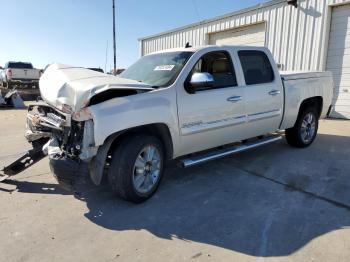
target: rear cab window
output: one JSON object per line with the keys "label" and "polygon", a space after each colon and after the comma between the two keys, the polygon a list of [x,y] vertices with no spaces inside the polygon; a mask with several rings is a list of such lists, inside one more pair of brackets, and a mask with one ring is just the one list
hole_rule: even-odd
{"label": "rear cab window", "polygon": [[241,64],[245,79],[246,85],[255,85],[259,84],[270,83],[274,81],[275,77],[273,68],[269,59],[265,52],[256,50],[243,50],[238,52],[238,54]]}
{"label": "rear cab window", "polygon": [[33,67],[31,63],[15,62],[9,62],[7,66],[7,68],[23,69],[33,69]]}

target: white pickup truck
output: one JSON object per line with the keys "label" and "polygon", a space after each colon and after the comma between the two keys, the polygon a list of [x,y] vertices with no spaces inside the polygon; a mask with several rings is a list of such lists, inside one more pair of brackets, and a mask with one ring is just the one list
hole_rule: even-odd
{"label": "white pickup truck", "polygon": [[285,129],[285,137],[290,145],[301,148],[309,146],[316,137],[319,119],[326,117],[331,105],[333,85],[332,75],[327,72],[317,72],[280,74],[271,54],[268,49],[259,47],[227,46],[209,46],[205,47],[174,49],[148,55],[143,57],[118,77],[64,65],[54,64],[47,68],[40,81],[41,96],[45,102],[30,106],[28,114],[28,124],[27,139],[35,145],[34,149],[45,144],[44,151],[50,156],[50,168],[61,185],[71,186],[79,174],[88,173],[95,185],[100,185],[103,176],[107,176],[112,189],[116,191],[122,198],[135,202],[141,202],[151,197],[157,189],[162,177],[165,164],[171,159],[179,159],[183,166],[187,167],[270,143],[281,139],[281,131]]}
{"label": "white pickup truck", "polygon": [[23,62],[8,62],[5,66],[1,73],[1,78],[0,76],[2,87],[10,89],[14,86],[26,86],[30,88],[35,87],[33,88],[38,88],[39,79],[41,74],[39,69],[35,69],[31,63]]}

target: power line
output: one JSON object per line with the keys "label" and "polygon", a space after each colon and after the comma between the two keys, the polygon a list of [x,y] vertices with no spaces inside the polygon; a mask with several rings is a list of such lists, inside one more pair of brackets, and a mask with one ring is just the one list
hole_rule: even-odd
{"label": "power line", "polygon": [[196,0],[192,0],[193,5],[197,16],[198,20],[201,20],[201,18],[199,14],[199,11],[197,5]]}
{"label": "power line", "polygon": [[108,52],[108,39],[107,42],[106,47],[105,62],[105,73],[107,73],[107,72],[106,69],[107,71],[107,66]]}

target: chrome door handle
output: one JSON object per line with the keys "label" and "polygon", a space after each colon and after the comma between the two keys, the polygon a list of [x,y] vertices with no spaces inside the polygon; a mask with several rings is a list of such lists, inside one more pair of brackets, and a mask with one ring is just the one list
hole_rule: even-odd
{"label": "chrome door handle", "polygon": [[281,91],[277,90],[273,90],[269,92],[269,95],[274,96],[275,96],[281,93]]}
{"label": "chrome door handle", "polygon": [[231,97],[230,97],[226,100],[229,102],[234,102],[232,103],[238,102],[242,100],[242,96],[233,96]]}

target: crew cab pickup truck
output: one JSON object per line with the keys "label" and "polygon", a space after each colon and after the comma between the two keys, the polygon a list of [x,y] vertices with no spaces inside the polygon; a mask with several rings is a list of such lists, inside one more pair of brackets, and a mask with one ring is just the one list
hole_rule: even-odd
{"label": "crew cab pickup truck", "polygon": [[19,62],[9,62],[7,63],[6,63],[5,67],[1,73],[1,78],[0,76],[2,86],[5,88],[11,89],[14,85],[19,86],[25,86],[38,88],[38,86],[40,75],[40,70],[36,69],[34,69],[32,64],[31,63]]}
{"label": "crew cab pickup truck", "polygon": [[85,69],[57,64],[53,64],[47,68],[40,81],[41,94],[44,102],[29,106],[27,138],[36,148],[43,146],[43,151],[49,155],[51,170],[59,183],[66,187],[71,187],[78,176],[88,172],[94,184],[99,185],[103,177],[107,176],[111,187],[124,199],[135,202],[141,202],[151,197],[155,192],[161,180],[166,162],[178,158],[185,168],[221,157],[280,140],[283,129],[287,141],[291,146],[302,148],[310,146],[316,137],[319,119],[326,117],[331,105],[333,85],[332,75],[326,72],[286,73],[280,74],[271,54],[268,49],[261,47],[223,46],[207,46],[205,47],[174,49],[148,55],[143,57],[120,75],[116,77]]}

